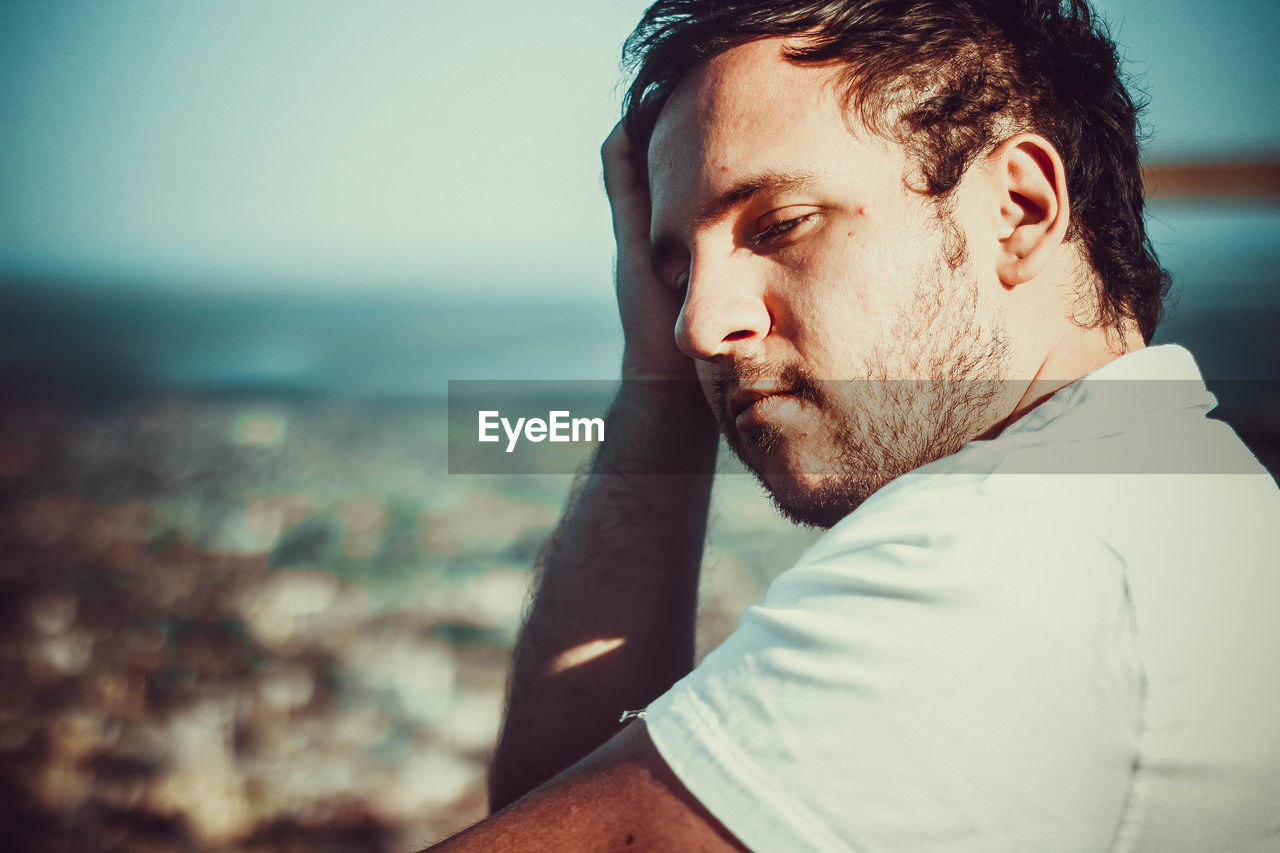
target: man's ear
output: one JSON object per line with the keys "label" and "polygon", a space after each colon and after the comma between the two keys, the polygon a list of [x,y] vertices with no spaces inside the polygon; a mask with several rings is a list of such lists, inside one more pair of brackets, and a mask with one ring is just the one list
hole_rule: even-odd
{"label": "man's ear", "polygon": [[1049,141],[1036,134],[1020,133],[1002,142],[988,158],[988,163],[1000,194],[1000,221],[997,272],[1003,284],[1012,287],[1033,279],[1046,268],[1055,251],[1064,241],[1070,213],[1065,171],[1060,155]]}

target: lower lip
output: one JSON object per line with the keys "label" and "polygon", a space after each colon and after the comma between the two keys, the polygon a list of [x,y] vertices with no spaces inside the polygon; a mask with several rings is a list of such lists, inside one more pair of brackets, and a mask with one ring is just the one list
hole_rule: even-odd
{"label": "lower lip", "polygon": [[792,415],[799,406],[799,399],[793,394],[777,394],[759,398],[741,411],[735,418],[735,427],[740,432],[763,426],[769,422],[777,423]]}

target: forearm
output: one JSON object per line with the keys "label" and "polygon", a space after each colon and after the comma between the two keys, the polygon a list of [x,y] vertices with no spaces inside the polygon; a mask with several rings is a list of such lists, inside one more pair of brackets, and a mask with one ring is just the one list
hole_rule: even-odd
{"label": "forearm", "polygon": [[501,808],[596,748],[617,731],[620,710],[644,707],[692,668],[698,578],[717,441],[713,420],[694,382],[646,383],[627,381],[610,410],[604,442],[591,472],[579,482],[561,523],[542,554],[536,595],[515,652],[507,716],[491,775],[491,808]]}

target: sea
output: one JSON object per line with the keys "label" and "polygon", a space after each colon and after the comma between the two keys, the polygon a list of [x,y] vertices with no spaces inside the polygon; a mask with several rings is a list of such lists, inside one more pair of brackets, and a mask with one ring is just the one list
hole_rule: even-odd
{"label": "sea", "polygon": [[0,285],[0,367],[11,386],[53,386],[96,397],[151,391],[316,395],[363,399],[440,397],[451,379],[615,379],[623,342],[615,309],[609,300],[534,300],[526,298],[445,299],[386,294],[334,296],[253,291],[240,286],[233,294],[133,288],[77,287],[73,284],[11,279]]}

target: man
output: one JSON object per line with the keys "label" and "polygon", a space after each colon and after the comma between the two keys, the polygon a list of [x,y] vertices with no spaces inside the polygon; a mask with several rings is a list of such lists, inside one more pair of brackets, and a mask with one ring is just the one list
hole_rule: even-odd
{"label": "man", "polygon": [[[539,588],[516,655],[507,720],[492,773],[493,815],[439,850],[1280,851],[1280,639],[1271,610],[1280,596],[1277,487],[1226,427],[1204,417],[1212,404],[1186,351],[1147,346],[1168,284],[1144,237],[1134,108],[1118,77],[1115,54],[1083,3],[898,0],[659,0],[628,43],[639,68],[624,120],[602,149],[618,247],[618,298],[626,339],[623,375],[602,448],[544,555]],[[792,518],[831,530],[747,612],[738,630],[693,670],[692,643],[698,568],[719,432]],[[619,712],[648,708],[642,719],[618,726]]]}

